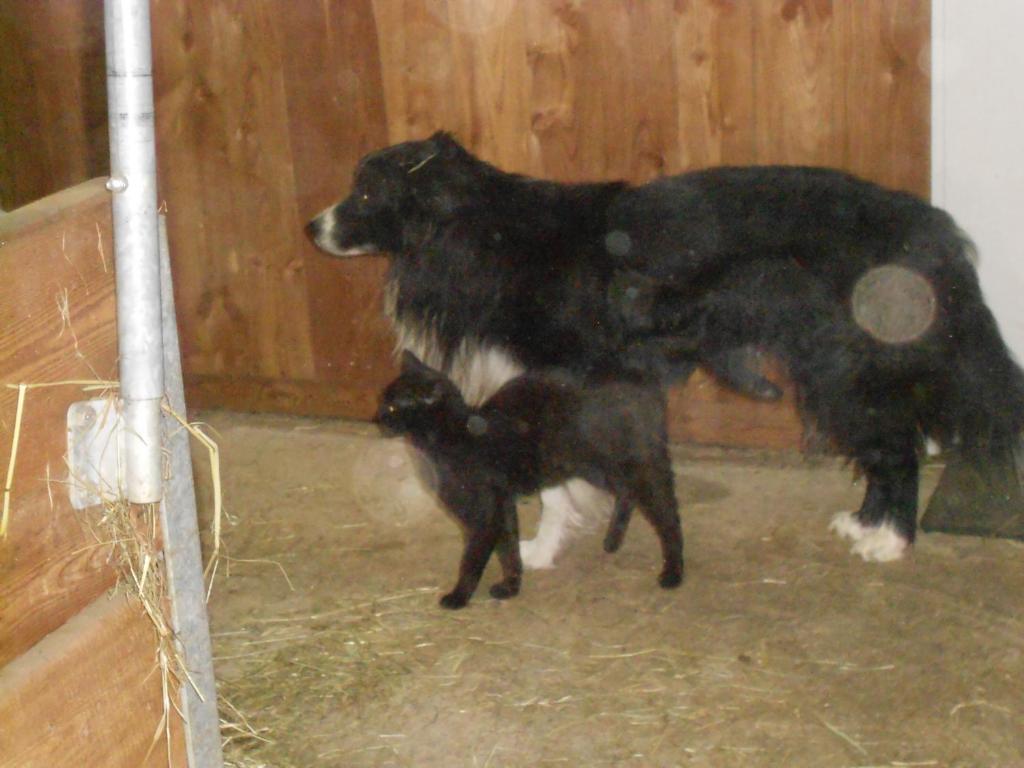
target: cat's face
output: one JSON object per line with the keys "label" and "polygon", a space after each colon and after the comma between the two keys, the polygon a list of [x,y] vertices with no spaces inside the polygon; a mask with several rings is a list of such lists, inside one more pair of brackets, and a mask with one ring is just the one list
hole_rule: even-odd
{"label": "cat's face", "polygon": [[432,428],[451,406],[459,400],[458,390],[450,380],[422,363],[407,351],[403,357],[401,374],[386,387],[382,394],[375,420],[385,431],[394,434],[403,434]]}

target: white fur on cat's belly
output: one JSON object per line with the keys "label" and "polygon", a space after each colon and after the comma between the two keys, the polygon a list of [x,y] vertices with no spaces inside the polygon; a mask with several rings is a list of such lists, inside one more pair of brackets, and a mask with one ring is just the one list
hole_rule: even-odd
{"label": "white fur on cat's belly", "polygon": [[897,560],[903,557],[909,546],[907,540],[895,527],[892,523],[887,521],[878,526],[865,526],[858,520],[853,512],[843,511],[834,516],[829,527],[841,537],[849,539],[854,542],[851,552],[870,562],[887,562]]}

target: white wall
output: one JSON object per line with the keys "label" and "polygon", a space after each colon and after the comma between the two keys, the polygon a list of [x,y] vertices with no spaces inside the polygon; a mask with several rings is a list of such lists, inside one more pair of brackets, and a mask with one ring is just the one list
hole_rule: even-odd
{"label": "white wall", "polygon": [[1024,42],[1024,0],[932,0],[932,197],[935,204],[949,211],[978,246],[980,276],[986,299],[996,315],[1005,339],[1019,362],[1024,362]]}

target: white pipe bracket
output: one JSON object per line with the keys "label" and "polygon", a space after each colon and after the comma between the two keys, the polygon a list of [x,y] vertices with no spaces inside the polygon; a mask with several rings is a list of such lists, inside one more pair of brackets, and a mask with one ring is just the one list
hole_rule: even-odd
{"label": "white pipe bracket", "polygon": [[[72,403],[67,412],[67,446],[69,499],[74,509],[83,509],[103,503],[109,503],[125,499],[138,503],[150,503],[161,500],[163,486],[163,453],[148,450],[149,446],[160,445],[162,424],[159,402],[154,404],[146,401],[127,402],[108,398]],[[135,460],[129,472],[129,459]],[[138,460],[153,457],[152,461]]]}

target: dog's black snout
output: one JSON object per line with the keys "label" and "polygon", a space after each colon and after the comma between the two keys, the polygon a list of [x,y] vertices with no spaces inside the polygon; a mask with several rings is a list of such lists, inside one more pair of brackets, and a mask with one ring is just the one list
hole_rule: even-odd
{"label": "dog's black snout", "polygon": [[304,229],[306,235],[310,240],[315,242],[321,232],[322,228],[320,220],[320,217],[316,217],[307,223]]}

